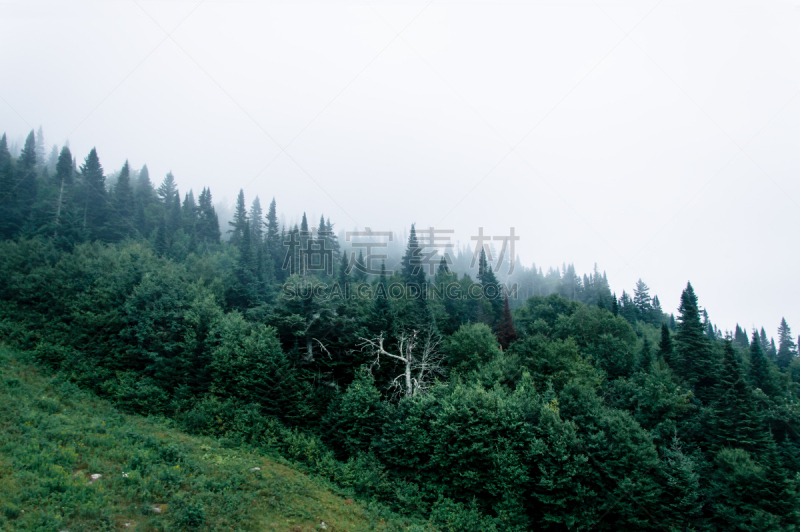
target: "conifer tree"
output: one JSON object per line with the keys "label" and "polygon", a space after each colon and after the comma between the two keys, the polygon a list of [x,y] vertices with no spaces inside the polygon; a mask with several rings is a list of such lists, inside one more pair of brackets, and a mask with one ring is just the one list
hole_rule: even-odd
{"label": "conifer tree", "polygon": [[166,176],[156,191],[158,198],[165,209],[169,209],[173,205],[174,197],[177,193],[177,185],[171,171],[166,174]]}
{"label": "conifer tree", "polygon": [[517,339],[517,334],[514,325],[507,294],[504,293],[503,298],[503,308],[502,315],[497,332],[498,341],[503,349],[507,349],[512,342]]}
{"label": "conifer tree", "polygon": [[144,164],[139,173],[134,186],[135,210],[135,224],[137,229],[141,235],[148,237],[158,224],[152,215],[152,206],[156,204],[157,200],[155,188],[150,180],[147,166]]}
{"label": "conifer tree", "polygon": [[19,219],[17,215],[17,201],[16,184],[11,155],[8,149],[6,133],[4,133],[0,139],[0,238],[5,239],[9,239],[13,237],[18,230]]}
{"label": "conifer tree", "polygon": [[410,233],[408,239],[406,251],[402,259],[402,273],[406,280],[411,280],[415,278],[420,270],[422,270],[422,265],[420,264],[421,254],[421,250],[419,242],[416,235],[415,224],[412,224]]}
{"label": "conifer tree", "polygon": [[283,278],[280,274],[280,267],[283,261],[283,245],[281,241],[280,229],[278,223],[276,204],[274,197],[270,204],[266,219],[266,236],[265,236],[267,251],[272,260],[275,270],[276,278],[282,279]]}
{"label": "conifer tree", "polygon": [[57,234],[61,224],[62,211],[67,208],[67,204],[71,203],[72,197],[72,190],[74,181],[73,162],[71,153],[68,147],[64,146],[61,151],[58,158],[55,169],[55,174],[53,179],[54,185],[58,187],[58,194],[54,216],[54,237]]}
{"label": "conifer tree", "polygon": [[614,291],[611,302],[611,311],[614,316],[618,316],[619,312],[619,307],[618,300]]}
{"label": "conifer tree", "polygon": [[392,313],[387,286],[385,261],[383,261],[381,267],[381,272],[377,283],[375,287],[374,299],[369,320],[369,329],[375,335],[381,335],[388,336],[392,328]]}
{"label": "conifer tree", "polygon": [[198,211],[197,234],[198,241],[207,244],[219,244],[221,235],[218,218],[212,203],[212,197],[210,189],[204,188],[199,196]]}
{"label": "conifer tree", "polygon": [[764,327],[762,326],[759,337],[759,341],[762,349],[766,355],[769,349],[769,343]]}
{"label": "conifer tree", "polygon": [[17,174],[14,193],[16,204],[14,210],[15,215],[17,218],[17,228],[20,230],[29,219],[38,193],[37,166],[37,159],[34,133],[32,129],[26,140],[16,164]]}
{"label": "conifer tree", "polygon": [[248,215],[244,198],[243,189],[240,189],[236,202],[235,212],[232,220],[228,222],[229,226],[232,228],[227,231],[231,233],[230,244],[236,246],[240,246],[243,236],[245,227],[248,221]]}
{"label": "conifer tree", "polygon": [[264,223],[262,217],[263,215],[262,210],[258,196],[256,196],[251,205],[249,216],[250,227],[251,231],[251,244],[255,247],[260,247],[263,240],[263,231]]}
{"label": "conifer tree", "polygon": [[105,177],[95,148],[92,149],[80,169],[82,215],[83,219],[82,226],[92,239],[99,238],[103,232],[107,218],[108,208],[108,202],[105,184]]}
{"label": "conifer tree", "polygon": [[651,322],[652,306],[652,302],[649,293],[649,288],[640,278],[635,285],[633,302],[636,312],[636,319],[642,321]]}
{"label": "conifer tree", "polygon": [[797,356],[797,346],[794,341],[791,331],[784,317],[782,319],[778,329],[778,338],[777,363],[779,367],[784,368],[788,367],[793,359]]}
{"label": "conifer tree", "polygon": [[364,260],[363,251],[359,249],[359,254],[356,260],[354,269],[353,274],[356,282],[365,282],[367,279],[367,274],[366,265],[364,264]]}
{"label": "conifer tree", "polygon": [[679,310],[680,314],[675,343],[675,350],[674,355],[675,365],[674,370],[681,376],[694,386],[696,394],[700,399],[705,401],[710,398],[709,394],[714,384],[715,362],[710,344],[701,321],[697,298],[690,283],[687,283],[687,287],[682,291]]}
{"label": "conifer tree", "polygon": [[121,170],[113,190],[112,214],[110,227],[112,240],[118,241],[130,236],[134,236],[135,230],[133,225],[134,203],[133,191],[130,181],[130,171],[128,161],[126,160]]}
{"label": "conifer tree", "polygon": [[764,430],[758,408],[751,389],[746,381],[742,365],[729,340],[725,340],[724,352],[718,380],[714,389],[715,398],[711,406],[711,417],[709,425],[709,436],[713,448],[736,447],[751,452],[757,452],[766,441]]}
{"label": "conifer tree", "polygon": [[197,226],[199,218],[198,208],[194,198],[192,189],[185,195],[181,209],[182,227],[184,231],[189,237],[189,252],[195,252],[198,243]]}
{"label": "conifer tree", "polygon": [[773,381],[769,366],[770,364],[761,348],[758,333],[753,329],[753,340],[750,344],[750,355],[749,380],[752,386],[760,389],[769,396],[775,396],[778,390]]}

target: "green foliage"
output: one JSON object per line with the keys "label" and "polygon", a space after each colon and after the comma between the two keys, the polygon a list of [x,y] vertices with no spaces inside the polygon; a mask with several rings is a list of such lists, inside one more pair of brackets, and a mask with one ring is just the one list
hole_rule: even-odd
{"label": "green foliage", "polygon": [[497,338],[489,326],[482,323],[462,325],[457,331],[450,336],[445,347],[448,364],[454,369],[464,372],[476,369],[499,354],[500,348]]}

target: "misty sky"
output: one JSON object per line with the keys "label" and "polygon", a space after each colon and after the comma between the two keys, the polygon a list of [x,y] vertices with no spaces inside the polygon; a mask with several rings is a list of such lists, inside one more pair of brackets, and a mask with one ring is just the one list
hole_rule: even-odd
{"label": "misty sky", "polygon": [[306,211],[315,222],[323,212],[340,228],[402,229],[412,224],[455,230],[462,244],[482,226],[489,235],[503,235],[515,226],[522,262],[546,267],[572,261],[580,273],[589,272],[596,261],[618,295],[641,277],[660,298],[666,312],[675,312],[684,283],[690,279],[712,320],[722,328],[762,326],[773,336],[782,315],[800,332],[800,2],[563,1],[536,2],[377,2],[71,1],[2,1],[0,7],[0,127],[13,143],[42,124],[48,145],[68,143],[80,162],[94,145],[108,174],[128,160],[136,168],[146,163],[156,184],[172,169],[182,192],[210,185],[216,201],[233,200],[240,187],[266,204],[274,196],[289,221]]}

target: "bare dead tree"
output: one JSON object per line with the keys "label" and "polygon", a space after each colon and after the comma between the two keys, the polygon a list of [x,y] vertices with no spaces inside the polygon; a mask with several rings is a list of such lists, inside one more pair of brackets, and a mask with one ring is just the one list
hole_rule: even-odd
{"label": "bare dead tree", "polygon": [[398,342],[398,353],[391,353],[384,347],[386,339],[381,335],[374,339],[360,338],[361,349],[373,352],[376,357],[373,367],[380,366],[380,360],[382,356],[402,362],[404,371],[392,380],[390,386],[408,397],[429,389],[437,376],[444,376],[446,372],[442,363],[443,357],[438,350],[440,337],[430,328],[424,337],[420,339],[420,332],[416,330],[400,333],[397,338]]}

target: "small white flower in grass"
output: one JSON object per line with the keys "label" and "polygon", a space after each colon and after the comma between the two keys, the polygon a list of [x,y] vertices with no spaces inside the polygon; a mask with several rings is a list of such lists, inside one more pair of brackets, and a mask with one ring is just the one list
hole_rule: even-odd
{"label": "small white flower in grass", "polygon": [[128,478],[129,476],[129,474],[128,473],[123,471],[122,473],[122,477],[124,478]]}

